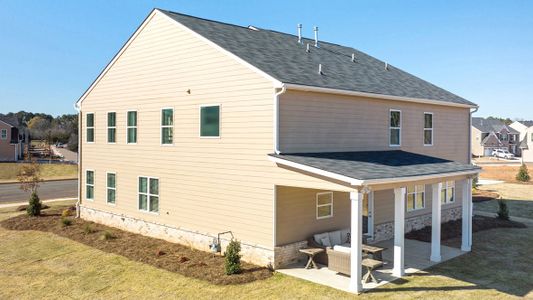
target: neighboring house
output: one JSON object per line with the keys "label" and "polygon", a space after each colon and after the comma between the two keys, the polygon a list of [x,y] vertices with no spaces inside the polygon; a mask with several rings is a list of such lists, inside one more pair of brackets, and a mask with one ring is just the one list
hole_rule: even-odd
{"label": "neighboring house", "polygon": [[518,145],[519,143],[519,132],[510,126],[499,120],[491,118],[472,117],[472,131],[471,135],[472,143],[472,155],[480,157],[481,156],[491,156],[493,151],[497,149],[503,149],[507,150],[515,155],[519,153]]}
{"label": "neighboring house", "polygon": [[17,161],[23,158],[23,150],[24,146],[22,134],[19,134],[18,124],[15,119],[8,118],[4,116],[0,116],[0,161]]}
{"label": "neighboring house", "polygon": [[519,138],[520,142],[519,147],[520,151],[519,154],[522,158],[524,162],[533,162],[533,121],[516,121],[510,125],[513,129],[517,130],[520,134]]}
{"label": "neighboring house", "polygon": [[394,275],[403,276],[404,232],[434,224],[431,260],[440,262],[440,222],[463,218],[462,250],[469,251],[472,243],[471,220],[471,183],[480,169],[470,164],[469,131],[473,103],[352,48],[303,38],[300,43],[297,36],[254,27],[243,27],[155,9],[77,102],[80,119],[80,188],[79,211],[82,218],[207,250],[218,233],[230,230],[242,244],[243,260],[279,268],[302,258],[299,251],[314,234],[343,229],[351,230],[352,276],[350,287],[354,292],[361,289],[361,247],[363,231],[369,243],[396,237]]}

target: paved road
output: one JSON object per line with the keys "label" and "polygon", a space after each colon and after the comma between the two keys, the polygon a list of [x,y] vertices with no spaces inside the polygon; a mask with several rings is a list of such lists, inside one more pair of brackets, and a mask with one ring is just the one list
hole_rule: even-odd
{"label": "paved road", "polygon": [[[41,200],[55,199],[60,198],[73,198],[77,197],[77,180],[66,180],[62,181],[50,181],[41,183],[41,184],[38,190],[38,194]],[[29,194],[20,189],[20,184],[16,183],[11,184],[0,184],[0,203],[28,202]]]}

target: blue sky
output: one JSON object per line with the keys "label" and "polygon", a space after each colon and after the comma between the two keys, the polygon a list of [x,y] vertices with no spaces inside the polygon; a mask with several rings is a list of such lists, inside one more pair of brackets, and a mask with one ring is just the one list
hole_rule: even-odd
{"label": "blue sky", "polygon": [[533,119],[533,1],[273,1],[107,1],[102,0],[80,1],[44,1],[0,0],[0,112],[25,110],[55,114],[74,113],[73,104],[91,83],[151,10],[156,7],[241,25],[252,25],[295,34],[297,23],[303,23],[305,36],[312,37],[312,25],[320,26],[320,39],[354,47],[481,105],[478,116],[491,115],[514,118]]}

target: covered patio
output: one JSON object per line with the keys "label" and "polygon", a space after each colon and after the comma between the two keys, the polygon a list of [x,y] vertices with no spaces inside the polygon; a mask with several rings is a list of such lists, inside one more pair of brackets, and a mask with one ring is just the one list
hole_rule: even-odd
{"label": "covered patio", "polygon": [[[393,239],[380,242],[375,245],[386,247],[383,256],[384,266],[374,272],[381,284],[401,277],[408,272],[415,272],[429,267],[444,260],[449,259],[470,251],[472,242],[472,197],[471,193],[472,177],[479,172],[479,168],[473,165],[402,151],[374,151],[364,152],[311,153],[297,154],[272,154],[269,158],[280,167],[349,187],[349,228],[351,233],[351,240],[349,244],[349,268],[351,277],[328,270],[327,265],[319,269],[303,269],[302,265],[279,269],[283,273],[355,293],[359,293],[379,285],[374,283],[363,284],[362,252],[363,238],[363,200],[368,198],[373,191],[388,190],[394,191],[391,200],[393,207]],[[417,185],[427,187],[430,198],[432,235],[431,233],[431,244],[405,239],[407,186]],[[460,181],[461,191],[462,244],[460,250],[441,245],[441,207],[443,183],[450,180]]]}

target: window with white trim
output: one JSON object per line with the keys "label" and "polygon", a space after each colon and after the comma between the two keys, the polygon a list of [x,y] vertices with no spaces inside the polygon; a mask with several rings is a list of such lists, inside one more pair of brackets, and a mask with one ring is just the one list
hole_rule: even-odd
{"label": "window with white trim", "polygon": [[86,199],[89,200],[94,200],[94,176],[94,171],[92,170],[86,170]]}
{"label": "window with white trim", "polygon": [[408,186],[406,195],[407,201],[407,211],[412,211],[421,209],[425,208],[425,185],[415,185],[413,186]]}
{"label": "window with white trim", "polygon": [[7,129],[2,129],[1,132],[1,139],[3,140],[7,140]]}
{"label": "window with white trim", "polygon": [[424,141],[424,146],[432,146],[433,144],[433,113],[424,113],[424,137],[423,135]]}
{"label": "window with white trim", "polygon": [[392,146],[400,146],[401,144],[401,111],[399,110],[392,110],[391,108],[390,112],[389,121],[389,145]]}
{"label": "window with white trim", "polygon": [[173,109],[171,108],[161,109],[161,144],[165,145],[169,145],[173,144]]}
{"label": "window with white trim", "polygon": [[108,143],[116,143],[116,113],[114,112],[109,112],[107,115],[107,127],[108,139]]}
{"label": "window with white trim", "polygon": [[107,203],[111,204],[115,204],[116,198],[116,173],[107,172]]}
{"label": "window with white trim", "polygon": [[137,143],[137,111],[128,111],[127,114],[127,143],[129,144],[133,144]]}
{"label": "window with white trim", "polygon": [[148,212],[159,213],[159,179],[151,177],[143,177],[139,177],[138,192],[139,210]]}
{"label": "window with white trim", "polygon": [[441,203],[444,204],[454,203],[455,201],[455,181],[447,181],[442,183],[441,196]]}
{"label": "window with white trim", "polygon": [[333,192],[324,192],[320,193],[316,193],[316,218],[319,219],[329,218],[333,216]]}
{"label": "window with white trim", "polygon": [[87,113],[86,116],[86,142],[94,142],[94,113]]}

